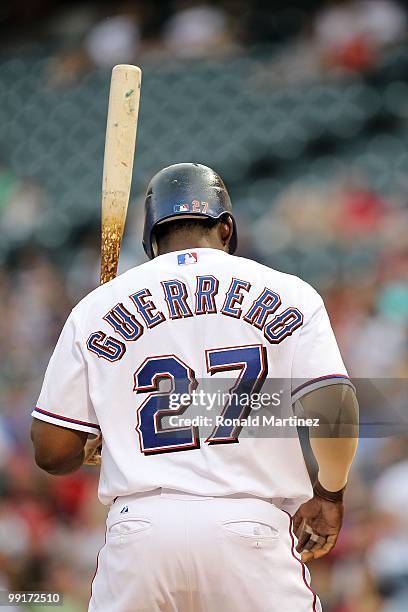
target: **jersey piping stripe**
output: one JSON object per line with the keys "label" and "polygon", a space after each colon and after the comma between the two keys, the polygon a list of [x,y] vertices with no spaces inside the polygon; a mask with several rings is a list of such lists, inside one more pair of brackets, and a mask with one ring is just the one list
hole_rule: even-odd
{"label": "jersey piping stripe", "polygon": [[312,379],[306,382],[299,386],[294,390],[292,391],[291,395],[293,396],[295,395],[306,387],[325,380],[332,379],[344,379],[350,382],[351,385],[351,381],[347,375],[339,374],[329,374],[331,375],[327,375]]}
{"label": "jersey piping stripe", "polygon": [[52,417],[62,421],[67,422],[74,424],[81,425],[93,428],[100,430],[100,426],[98,425],[87,422],[66,417],[44,410],[38,407],[37,406],[34,410],[34,411],[44,415]]}
{"label": "jersey piping stripe", "polygon": [[90,592],[90,597],[92,600],[93,594],[93,590],[94,584],[98,570],[99,566],[99,561],[102,550],[106,545],[107,533],[107,528],[105,528],[105,531],[104,542],[97,554],[96,561],[96,565],[95,569],[91,583]]}
{"label": "jersey piping stripe", "polygon": [[313,590],[306,577],[306,568],[304,563],[296,556],[294,551],[295,547],[295,543],[293,534],[292,530],[293,520],[291,515],[287,511],[281,510],[289,517],[289,522],[288,529],[291,540],[291,553],[294,559],[301,565],[302,571],[302,577],[305,584],[308,589],[313,597],[312,608],[313,612],[318,612],[317,607],[316,609],[317,595]]}

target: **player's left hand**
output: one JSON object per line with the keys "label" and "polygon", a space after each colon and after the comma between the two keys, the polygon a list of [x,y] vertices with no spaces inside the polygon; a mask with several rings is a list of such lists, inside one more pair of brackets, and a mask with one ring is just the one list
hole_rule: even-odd
{"label": "player's left hand", "polygon": [[303,562],[307,562],[313,559],[318,559],[324,556],[334,548],[342,525],[344,507],[342,501],[329,501],[320,497],[315,493],[314,497],[299,507],[293,518],[293,525],[296,537],[298,538],[298,544],[296,550],[301,553],[301,558]]}

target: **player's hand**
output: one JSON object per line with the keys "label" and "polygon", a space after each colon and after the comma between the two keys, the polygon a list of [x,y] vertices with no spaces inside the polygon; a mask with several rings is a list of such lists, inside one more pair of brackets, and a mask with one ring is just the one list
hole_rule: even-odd
{"label": "player's hand", "polygon": [[293,519],[293,525],[295,534],[298,539],[297,551],[301,553],[301,558],[303,562],[307,562],[313,559],[318,559],[324,556],[334,548],[342,525],[344,506],[342,501],[329,501],[320,497],[316,493],[312,499],[300,506]]}
{"label": "player's hand", "polygon": [[101,462],[102,436],[100,435],[94,438],[88,438],[84,449],[85,455],[83,463],[85,465],[99,466]]}

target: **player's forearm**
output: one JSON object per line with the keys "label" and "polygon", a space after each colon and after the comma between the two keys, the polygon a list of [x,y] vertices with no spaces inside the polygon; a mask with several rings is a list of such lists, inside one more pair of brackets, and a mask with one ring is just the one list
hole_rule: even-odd
{"label": "player's forearm", "polygon": [[350,469],[358,444],[358,404],[354,391],[350,386],[340,385],[334,385],[330,387],[319,389],[302,398],[302,405],[307,416],[319,417],[320,427],[310,429],[310,442],[312,450],[318,465],[318,479],[322,486],[329,491],[337,491],[344,487],[347,482]]}
{"label": "player's forearm", "polygon": [[330,491],[337,491],[343,488],[347,482],[350,469],[357,447],[357,438],[341,438],[337,439],[329,438],[317,438],[315,437],[310,439],[311,447],[319,467],[318,474],[318,480],[324,488]]}

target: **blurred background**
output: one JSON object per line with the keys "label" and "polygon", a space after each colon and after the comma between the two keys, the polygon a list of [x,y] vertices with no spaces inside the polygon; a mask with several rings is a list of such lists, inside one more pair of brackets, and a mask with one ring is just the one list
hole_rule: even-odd
{"label": "blurred background", "polygon": [[[61,0],[1,0],[0,19],[0,588],[63,590],[65,597],[64,611],[85,611],[97,552],[103,541],[105,509],[96,500],[97,472],[88,468],[66,478],[49,478],[34,467],[28,435],[31,407],[37,398],[48,359],[70,308],[98,284],[99,256],[100,189],[110,70],[115,63],[136,63],[144,69],[134,182],[121,261],[121,271],[145,261],[141,243],[143,193],[150,177],[163,166],[180,161],[197,161],[214,167],[225,179],[233,200],[240,231],[240,254],[308,280],[323,294],[349,371],[353,377],[405,379],[408,372],[408,22],[406,8],[396,0],[298,1],[265,2],[253,0],[189,1],[70,2]],[[310,566],[325,612],[402,612],[408,610],[408,443],[402,436],[363,438],[347,494],[347,510],[339,544],[330,556]]]}

